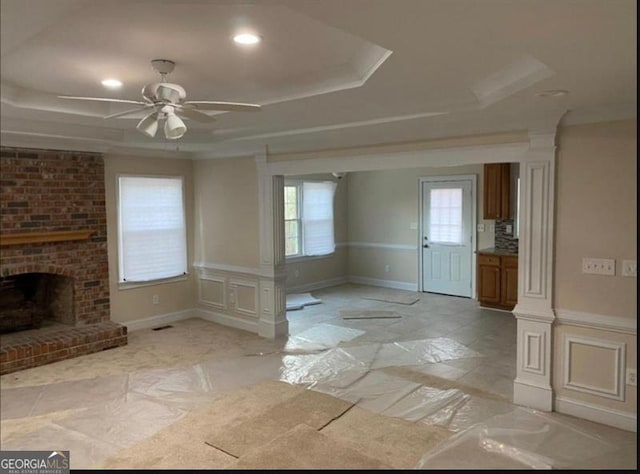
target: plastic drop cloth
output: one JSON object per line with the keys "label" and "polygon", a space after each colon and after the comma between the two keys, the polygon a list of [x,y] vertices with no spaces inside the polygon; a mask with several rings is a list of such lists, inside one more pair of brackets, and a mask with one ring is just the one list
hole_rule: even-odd
{"label": "plastic drop cloth", "polygon": [[346,386],[359,378],[369,370],[395,366],[412,366],[433,363],[462,358],[477,357],[482,355],[453,340],[446,338],[433,338],[421,340],[334,348],[320,354],[306,355],[294,355],[283,357],[283,368],[281,380],[294,384],[313,384],[319,382],[335,382]]}
{"label": "plastic drop cloth", "polygon": [[160,402],[183,409],[189,409],[194,407],[210,398],[208,394],[212,391],[208,375],[200,365],[195,365],[191,367],[172,369],[157,369],[137,372],[130,374],[128,388],[130,393],[144,395],[155,399]]}
{"label": "plastic drop cloth", "polygon": [[328,349],[336,347],[342,342],[351,340],[363,335],[367,331],[328,324],[319,324],[295,336],[290,337],[284,349],[284,352],[308,352]]}
{"label": "plastic drop cloth", "polygon": [[320,382],[330,382],[333,387],[347,387],[366,374],[369,370],[378,349],[377,345],[370,345],[350,348],[335,348],[319,354],[303,355],[288,355],[282,358],[282,368],[280,380],[293,384],[312,386]]}
{"label": "plastic drop cloth", "polygon": [[585,461],[585,453],[589,453],[588,458],[593,459],[615,451],[616,447],[600,437],[585,430],[557,420],[546,414],[523,408],[516,408],[510,412],[495,416],[485,421],[457,434],[423,457],[416,467],[422,469],[564,469],[579,465]]}
{"label": "plastic drop cloth", "polygon": [[92,467],[118,452],[121,448],[114,444],[105,442],[65,428],[54,423],[50,423],[38,430],[2,443],[2,450],[11,451],[21,451],[25,450],[40,451],[56,451],[62,449],[70,451],[70,469],[87,469]]}
{"label": "plastic drop cloth", "polygon": [[431,338],[427,339],[388,343],[382,344],[380,349],[372,365],[372,369],[395,366],[404,366],[421,365],[429,363],[436,363],[456,359],[476,357],[480,357],[481,354],[466,347],[453,339],[445,338]]}
{"label": "plastic drop cloth", "polygon": [[178,408],[172,407],[141,395],[129,394],[126,400],[115,400],[104,405],[92,407],[76,415],[71,416],[57,422],[59,426],[82,434],[98,441],[123,447],[128,447],[153,435],[157,432],[182,418],[187,412]]}
{"label": "plastic drop cloth", "polygon": [[[449,428],[456,412],[470,400],[470,396],[457,389],[443,390],[425,386],[402,378],[392,376],[379,372],[370,372],[348,386],[335,386],[332,381],[316,384],[309,388],[355,403],[359,406],[373,412],[410,421],[419,421],[429,424],[435,424]],[[458,419],[456,423],[460,424],[462,420]]]}

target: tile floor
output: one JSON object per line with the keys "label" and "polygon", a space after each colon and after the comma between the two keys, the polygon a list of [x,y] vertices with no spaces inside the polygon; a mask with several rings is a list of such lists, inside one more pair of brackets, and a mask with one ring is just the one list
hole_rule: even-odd
{"label": "tile floor", "polygon": [[[130,333],[128,346],[6,375],[0,378],[1,446],[3,450],[71,449],[73,469],[95,466],[115,453],[153,435],[218,396],[263,380],[279,380],[282,376],[287,349],[298,344],[298,350],[310,341],[301,336],[312,335],[312,344],[338,345],[332,334],[325,331],[332,328],[344,338],[338,346],[352,353],[371,347],[396,349],[391,342],[403,347],[413,347],[408,341],[436,338],[453,341],[474,356],[406,367],[413,374],[433,375],[492,393],[501,399],[511,400],[513,379],[515,375],[516,323],[513,314],[479,308],[473,300],[421,293],[420,301],[412,305],[393,304],[361,298],[373,288],[359,285],[342,285],[312,293],[324,303],[288,313],[291,337],[273,341],[260,338],[256,335],[196,319],[174,323],[173,328],[161,331],[143,330]],[[595,436],[615,441],[621,452],[615,459],[623,468],[635,464],[636,434],[554,414],[555,418],[578,424]],[[365,310],[394,311],[401,315],[401,319],[342,320],[339,310]],[[501,410],[514,408],[501,401]],[[378,350],[377,358],[384,357],[385,352]],[[315,348],[314,354],[328,354]]]}

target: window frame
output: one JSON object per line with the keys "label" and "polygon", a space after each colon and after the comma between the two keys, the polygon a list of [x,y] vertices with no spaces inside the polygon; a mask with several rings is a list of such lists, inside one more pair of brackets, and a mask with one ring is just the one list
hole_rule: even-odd
{"label": "window frame", "polygon": [[[285,179],[284,187],[291,186],[296,186],[298,190],[297,195],[298,200],[297,205],[299,226],[298,239],[298,245],[299,253],[294,255],[286,255],[286,249],[285,252],[285,261],[290,262],[321,259],[333,257],[335,255],[336,251],[323,255],[305,255],[304,251],[303,218],[302,212],[303,206],[303,183],[307,182],[312,183],[320,183],[333,180],[327,179]],[[334,233],[335,231],[335,196],[334,194],[333,206],[334,206],[333,219]],[[340,246],[336,243],[336,249]],[[285,242],[286,240],[286,229],[285,231]]]}
{"label": "window frame", "polygon": [[[184,175],[155,174],[141,173],[118,173],[115,177],[115,192],[116,202],[115,210],[116,214],[117,260],[117,277],[118,289],[122,290],[131,289],[168,283],[188,280],[190,275],[189,268],[189,248],[187,222],[186,191],[186,179]],[[170,277],[161,278],[145,281],[124,281],[121,279],[122,275],[123,262],[122,241],[122,225],[120,178],[145,178],[168,179],[177,179],[181,181],[182,213],[183,217],[184,241],[186,253],[186,264],[184,274]]]}

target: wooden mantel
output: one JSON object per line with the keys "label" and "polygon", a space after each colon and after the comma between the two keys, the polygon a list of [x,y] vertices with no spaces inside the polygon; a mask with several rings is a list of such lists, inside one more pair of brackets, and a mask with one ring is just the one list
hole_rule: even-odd
{"label": "wooden mantel", "polygon": [[0,246],[20,245],[23,244],[37,243],[60,242],[67,241],[88,240],[95,231],[89,230],[78,230],[74,231],[63,231],[41,232],[33,233],[11,234],[0,234]]}

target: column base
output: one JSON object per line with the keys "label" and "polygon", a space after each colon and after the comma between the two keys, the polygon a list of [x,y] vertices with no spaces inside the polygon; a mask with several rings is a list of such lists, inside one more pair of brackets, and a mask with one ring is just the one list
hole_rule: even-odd
{"label": "column base", "polygon": [[551,387],[544,387],[536,386],[526,383],[520,382],[517,378],[514,382],[514,389],[513,400],[514,404],[528,407],[547,412],[551,412],[553,409],[553,393]]}

